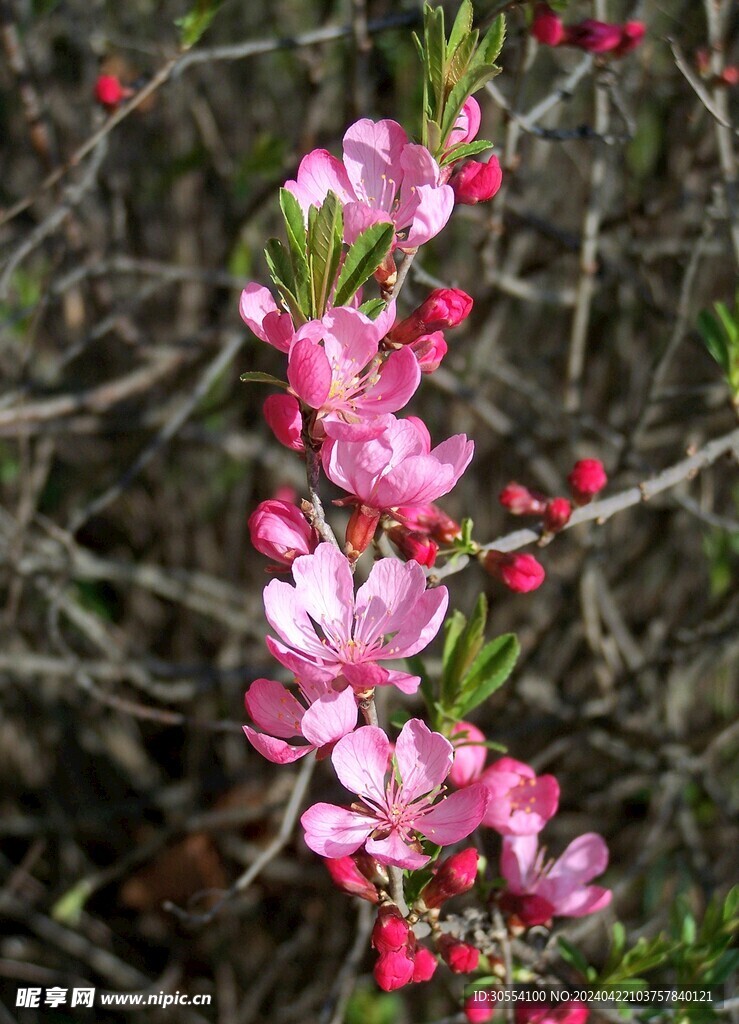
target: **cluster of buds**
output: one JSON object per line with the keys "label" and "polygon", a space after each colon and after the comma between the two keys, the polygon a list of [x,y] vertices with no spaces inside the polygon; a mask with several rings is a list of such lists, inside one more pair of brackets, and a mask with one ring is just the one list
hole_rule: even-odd
{"label": "cluster of buds", "polygon": [[726,65],[716,74],[712,73],[710,52],[704,48],[699,48],[695,54],[695,61],[696,67],[701,77],[708,81],[712,84],[725,87],[736,87],[739,83],[739,65]]}
{"label": "cluster of buds", "polygon": [[392,519],[387,519],[385,525],[386,534],[406,560],[414,560],[427,567],[434,565],[440,546],[450,544],[462,534],[460,525],[435,504],[412,506],[401,506],[393,510]]}
{"label": "cluster of buds", "polygon": [[419,944],[409,923],[393,903],[380,906],[371,937],[371,945],[379,954],[372,973],[380,988],[386,991],[392,991],[411,983],[425,982],[431,979],[438,965],[437,959],[431,951]]}
{"label": "cluster of buds", "polygon": [[430,373],[437,369],[448,349],[443,331],[458,326],[468,317],[473,305],[473,299],[461,289],[451,288],[442,288],[432,291],[423,303],[404,319],[395,323],[383,343],[383,347],[393,349],[407,347],[414,353],[422,373]]}
{"label": "cluster of buds", "polygon": [[[443,174],[450,174],[448,181],[454,192],[456,204],[473,205],[492,199],[501,187],[502,181],[502,170],[498,158],[492,155],[487,163],[470,159],[453,161],[443,170]],[[466,145],[474,140],[480,127],[481,119],[481,110],[476,100],[471,96],[466,102],[451,134],[446,151],[453,156],[454,147]]]}
{"label": "cluster of buds", "polygon": [[609,54],[615,57],[622,57],[636,48],[645,36],[645,25],[639,21],[629,21],[623,24],[603,22],[593,19],[585,19],[567,27],[547,3],[538,3],[535,10],[531,33],[541,44],[554,47],[561,46],[572,46],[594,54]]}

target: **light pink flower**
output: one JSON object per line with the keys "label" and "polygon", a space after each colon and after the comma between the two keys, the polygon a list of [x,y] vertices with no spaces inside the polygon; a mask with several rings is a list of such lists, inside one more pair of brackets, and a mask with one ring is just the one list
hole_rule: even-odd
{"label": "light pink flower", "polygon": [[240,314],[244,322],[257,337],[282,352],[288,352],[295,332],[293,321],[291,315],[278,307],[272,294],[267,288],[254,283],[249,283],[242,292],[240,300]]}
{"label": "light pink flower", "polygon": [[545,862],[545,849],[539,850],[536,835],[505,836],[502,843],[501,872],[509,886],[502,902],[506,909],[513,910],[526,925],[540,924],[554,916],[581,917],[609,906],[612,896],[611,890],[586,884],[606,869],[608,862],[608,849],[602,837],[594,833],[586,833],[573,841],[556,861]]}
{"label": "light pink flower", "polygon": [[369,508],[387,510],[402,505],[428,504],[452,489],[470,462],[475,446],[464,434],[455,435],[431,450],[429,434],[423,423],[415,418],[397,419],[391,416],[382,436],[362,444],[342,441],[331,442],[323,447],[322,454],[324,470],[329,479]]}
{"label": "light pink flower", "polygon": [[403,350],[393,352],[382,364],[376,359],[380,342],[392,325],[395,314],[394,302],[374,322],[358,310],[340,307],[333,310],[320,320],[307,322],[297,332],[289,354],[287,377],[293,392],[305,405],[317,411],[317,419],[328,436],[347,440],[362,441],[378,436],[384,428],[388,415],[406,405],[420,383],[420,369],[413,353]]}
{"label": "light pink flower", "polygon": [[[423,650],[438,632],[448,604],[448,593],[444,587],[427,590],[424,572],[417,563],[385,558],[375,563],[367,580],[354,596],[352,574],[346,557],[330,544],[319,544],[314,554],[297,557],[292,568],[296,586],[277,580],[270,581],[264,592],[264,602],[267,619],[279,638],[267,637],[267,644],[273,656],[296,675],[304,686],[307,681],[325,683],[342,674],[359,693],[378,685],[395,685],[405,693],[414,693],[420,682],[420,677],[385,668],[378,662],[408,657]],[[323,635],[316,634],[316,624]]]}
{"label": "light pink flower", "polygon": [[322,802],[308,809],[301,818],[307,846],[324,857],[347,856],[361,847],[382,863],[413,869],[426,865],[431,859],[422,853],[418,833],[439,846],[452,844],[470,834],[481,821],[488,798],[483,787],[473,786],[444,798],[434,805],[451,767],[453,756],[452,745],[440,734],[431,732],[420,719],[412,719],[404,725],[396,743],[394,756],[398,775],[387,771],[390,740],[380,728],[366,726],[340,740],[331,757],[340,783],[361,800],[349,809]]}
{"label": "light pink flower", "polygon": [[260,503],[249,518],[248,525],[252,544],[261,553],[272,559],[280,565],[290,566],[297,556],[311,553],[317,546],[319,539],[317,531],[310,526],[301,512],[294,504],[275,499],[270,499]]}
{"label": "light pink flower", "polygon": [[[338,740],[352,731],[357,725],[357,705],[351,686],[338,693],[331,686],[298,681],[301,695],[306,703],[306,707],[278,681],[257,678],[251,685],[245,696],[246,709],[257,726],[266,732],[260,733],[249,726],[243,727],[246,736],[257,751],[270,761],[280,764],[291,763],[315,749],[324,754]],[[291,745],[287,739],[302,738],[308,742],[303,745]]]}
{"label": "light pink flower", "polygon": [[286,181],[285,186],[297,199],[306,216],[310,206],[320,206],[331,190],[343,203],[345,240],[350,243],[366,228],[375,223],[393,223],[396,231],[396,246],[410,250],[422,245],[441,231],[450,217],[454,203],[454,194],[450,187],[441,183],[441,171],[426,147],[410,143],[404,129],[395,121],[361,119],[349,128],[343,139],[343,163],[323,149],[313,150],[301,161],[296,180]]}

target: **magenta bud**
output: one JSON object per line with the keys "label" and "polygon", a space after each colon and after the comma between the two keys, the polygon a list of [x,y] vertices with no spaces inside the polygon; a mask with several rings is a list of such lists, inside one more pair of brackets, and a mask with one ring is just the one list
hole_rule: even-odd
{"label": "magenta bud", "polygon": [[575,46],[588,52],[598,54],[614,51],[619,47],[622,37],[622,27],[617,24],[603,22],[593,19],[584,19],[583,21],[571,26],[567,30],[566,42],[570,45]]}
{"label": "magenta bud", "polygon": [[387,953],[407,948],[409,943],[410,927],[396,905],[387,904],[380,907],[371,936],[371,945],[381,953]]}
{"label": "magenta bud", "polygon": [[547,504],[544,514],[543,525],[545,533],[552,534],[559,532],[567,525],[572,513],[572,507],[571,502],[567,499],[562,497],[558,497],[550,500]]}
{"label": "magenta bud", "polygon": [[434,876],[422,892],[422,898],[428,908],[438,908],[448,899],[468,891],[474,886],[477,873],[479,856],[478,852],[473,846],[449,857],[440,864]]}
{"label": "magenta bud", "polygon": [[502,171],[499,161],[496,156],[491,156],[487,163],[470,160],[463,163],[455,172],[450,180],[450,184],[454,191],[456,202],[463,205],[475,205],[489,200],[498,192],[502,183]]}
{"label": "magenta bud", "polygon": [[379,901],[377,890],[358,868],[354,858],[347,856],[339,858],[324,858],[324,863],[335,885],[343,891],[351,895],[355,895],[370,902],[375,903]]}
{"label": "magenta bud", "polygon": [[434,954],[428,949],[420,945],[416,950],[413,975],[412,979],[414,983],[424,982],[429,981],[434,974],[438,965],[438,961]]}
{"label": "magenta bud", "polygon": [[577,461],[567,478],[574,501],[579,506],[588,504],[596,494],[606,486],[608,480],[602,461],[595,459],[585,459]]}
{"label": "magenta bud", "polygon": [[270,499],[259,504],[249,518],[248,525],[252,544],[261,553],[281,565],[290,566],[297,556],[312,553],[319,542],[319,535],[307,522],[300,510],[294,505],[280,500]]}
{"label": "magenta bud", "polygon": [[475,992],[472,995],[468,996],[464,1003],[463,1010],[464,1015],[469,1024],[485,1024],[492,1019],[494,1012],[494,1004],[483,995],[479,998]]}
{"label": "magenta bud", "polygon": [[555,47],[561,44],[565,38],[566,32],[563,22],[555,12],[545,3],[539,3],[536,8],[531,29],[531,33],[538,42],[544,45]]}
{"label": "magenta bud", "polygon": [[505,553],[494,551],[486,551],[481,560],[484,569],[492,576],[500,580],[511,590],[518,593],[528,593],[538,588],[545,579],[545,570],[533,555],[527,554]]}
{"label": "magenta bud", "polygon": [[413,560],[426,567],[430,567],[434,565],[439,548],[438,544],[428,535],[408,530],[405,526],[397,525],[387,530],[387,534],[403,556],[409,561]]}
{"label": "magenta bud", "polygon": [[544,496],[512,481],[500,492],[498,500],[503,507],[513,515],[541,515],[545,512],[547,500]]}
{"label": "magenta bud", "polygon": [[469,973],[477,968],[480,957],[480,950],[467,943],[459,941],[449,934],[443,934],[437,943],[440,954],[453,972],[458,974]]}
{"label": "magenta bud", "polygon": [[628,21],[621,27],[621,38],[619,44],[614,51],[614,56],[623,56],[630,52],[640,45],[644,38],[646,32],[646,28],[643,22],[637,21]]}
{"label": "magenta bud", "polygon": [[412,982],[415,968],[414,959],[405,948],[400,950],[383,953],[379,956],[373,970],[373,975],[378,985],[383,991],[390,992],[402,987]]}
{"label": "magenta bud", "polygon": [[133,94],[133,89],[123,86],[119,79],[113,75],[99,75],[96,81],[94,92],[96,101],[109,110],[113,110],[121,104],[125,99],[130,98]]}
{"label": "magenta bud", "polygon": [[427,505],[416,505],[400,506],[394,510],[393,516],[410,529],[418,533],[427,534],[434,538],[439,544],[449,544],[455,539],[461,536],[461,527],[438,506],[434,504]]}
{"label": "magenta bud", "polygon": [[472,309],[473,299],[460,289],[452,288],[435,289],[421,305],[408,317],[394,326],[389,335],[392,342],[403,345],[412,343],[422,336],[443,329],[457,326],[466,319]]}

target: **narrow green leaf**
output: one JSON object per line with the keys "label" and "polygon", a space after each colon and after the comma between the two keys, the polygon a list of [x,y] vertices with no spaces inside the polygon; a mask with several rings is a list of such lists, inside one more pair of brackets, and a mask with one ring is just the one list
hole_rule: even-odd
{"label": "narrow green leaf", "polygon": [[561,958],[580,973],[583,977],[587,976],[590,965],[580,950],[575,946],[563,937],[558,937],[558,947]]}
{"label": "narrow green leaf", "polygon": [[483,643],[485,626],[487,619],[487,603],[484,594],[480,594],[471,617],[460,633],[449,659],[444,662],[444,679],[442,687],[442,700],[448,708],[456,707],[465,676],[478,654]]}
{"label": "narrow green leaf", "polygon": [[739,326],[735,318],[725,304],[721,302],[715,302],[714,307],[723,326],[730,348],[735,346],[739,337]]}
{"label": "narrow green leaf", "polygon": [[183,49],[189,49],[197,43],[211,23],[221,5],[222,0],[197,0],[195,6],[183,16],[175,20],[175,24],[179,31],[181,45]]}
{"label": "narrow green leaf", "polygon": [[379,298],[372,298],[364,302],[358,307],[360,312],[362,312],[372,320],[375,320],[387,305],[385,301]]}
{"label": "narrow green leaf", "polygon": [[330,190],[321,207],[314,216],[309,217],[308,238],[308,259],[310,268],[313,304],[312,317],[318,319],[323,316],[328,298],[336,276],[340,261],[342,248],[343,222],[342,207],[338,197]]}
{"label": "narrow green leaf", "polygon": [[310,298],[310,278],[308,262],[306,253],[307,245],[307,237],[302,210],[296,198],[286,188],[280,188],[280,205],[284,218],[295,285],[295,291],[305,312],[309,312]]}
{"label": "narrow green leaf", "polygon": [[447,151],[439,161],[441,166],[476,155],[486,150],[493,148],[493,143],[488,140],[481,139],[470,143],[460,144]]}
{"label": "narrow green leaf", "polygon": [[456,647],[467,621],[463,613],[455,609],[444,623],[445,638],[442,656],[442,663],[443,667],[441,681],[441,689],[440,698],[443,705],[451,706],[453,702],[451,666],[453,662]]}
{"label": "narrow green leaf", "polygon": [[443,142],[445,142],[468,97],[482,87],[489,80],[499,74],[501,69],[494,65],[482,64],[478,65],[473,61],[474,65],[464,74],[453,88],[445,105],[443,117],[441,123],[441,135]]}
{"label": "narrow green leaf", "polygon": [[425,67],[430,87],[434,100],[433,107],[439,117],[443,103],[446,65],[446,44],[444,24],[444,12],[442,7],[432,8],[427,4],[424,9],[424,47]]}
{"label": "narrow green leaf", "polygon": [[726,950],[710,968],[702,974],[701,983],[707,985],[720,985],[726,982],[731,975],[739,969],[739,950],[734,949],[732,950]]}
{"label": "narrow green leaf", "polygon": [[480,652],[473,663],[466,678],[461,701],[457,709],[460,717],[464,717],[472,710],[486,700],[501,687],[511,674],[520,653],[520,646],[515,634],[506,634],[488,643]]}
{"label": "narrow green leaf", "polygon": [[292,315],[296,327],[304,322],[307,318],[296,292],[295,278],[290,259],[282,243],[276,238],[268,240],[264,253],[271,278]]}
{"label": "narrow green leaf", "polygon": [[467,70],[470,64],[476,49],[479,35],[476,29],[462,40],[453,56],[448,60],[446,73],[445,90],[448,95]]}
{"label": "narrow green leaf", "polygon": [[264,383],[278,386],[286,389],[290,386],[288,383],[267,373],[255,371],[251,372],[246,372],[240,375],[240,380],[244,382],[249,382]]}
{"label": "narrow green leaf", "polygon": [[701,311],[697,317],[698,328],[706,348],[711,356],[719,365],[725,373],[729,374],[731,366],[729,353],[724,336],[716,319],[708,311]]}
{"label": "narrow green leaf", "polygon": [[484,37],[474,58],[473,67],[478,65],[494,65],[501,52],[505,40],[506,30],[505,15],[499,14]]}
{"label": "narrow green leaf", "polygon": [[394,237],[394,224],[373,224],[360,234],[349,249],[340,272],[333,301],[335,306],[346,305],[359,289],[376,271],[390,250]]}
{"label": "narrow green leaf", "polygon": [[473,8],[471,0],[464,0],[460,6],[450,33],[446,54],[449,61],[459,46],[472,31],[473,23]]}

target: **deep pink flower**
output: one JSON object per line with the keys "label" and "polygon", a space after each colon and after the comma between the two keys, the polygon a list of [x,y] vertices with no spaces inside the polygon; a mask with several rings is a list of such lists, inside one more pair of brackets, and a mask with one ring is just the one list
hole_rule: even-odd
{"label": "deep pink flower", "polygon": [[261,340],[271,345],[282,352],[288,352],[295,332],[293,321],[291,315],[278,307],[272,294],[267,288],[250,282],[241,293],[239,308],[242,319],[252,332]]}
{"label": "deep pink flower", "polygon": [[367,507],[385,511],[401,505],[428,504],[452,489],[471,460],[475,445],[462,434],[453,436],[431,450],[429,434],[424,425],[414,417],[401,420],[391,417],[382,436],[362,444],[340,441],[331,442],[323,447],[322,456],[324,469],[329,479]]}
{"label": "deep pink flower", "polygon": [[[408,657],[423,650],[438,632],[448,604],[448,593],[444,587],[427,590],[423,569],[416,563],[387,558],[375,562],[366,581],[354,597],[352,573],[346,558],[331,544],[320,544],[315,552],[295,559],[292,568],[296,586],[277,580],[270,581],[264,592],[264,602],[267,619],[279,638],[267,637],[269,651],[305,685],[306,681],[325,683],[342,674],[358,692],[380,685],[396,684],[403,692],[415,692],[420,682],[420,677],[382,667],[378,662]],[[321,637],[316,632],[316,625],[321,629]]]}
{"label": "deep pink flower", "polygon": [[94,91],[97,102],[110,111],[115,109],[125,100],[134,95],[134,90],[129,87],[123,86],[119,78],[113,75],[99,75],[96,81]]}
{"label": "deep pink flower", "polygon": [[450,184],[454,191],[456,202],[463,205],[473,205],[490,200],[500,189],[502,182],[502,170],[497,157],[491,156],[487,162],[471,160],[466,161],[458,167],[450,180]]}
{"label": "deep pink flower", "polygon": [[415,968],[414,958],[408,947],[400,950],[383,953],[379,956],[373,969],[374,978],[380,988],[384,991],[388,992],[396,990],[412,982]]}
{"label": "deep pink flower", "polygon": [[435,236],[445,226],[452,212],[454,195],[450,187],[441,183],[441,174],[437,163],[425,147],[410,143],[404,129],[395,121],[361,119],[349,128],[343,139],[343,163],[324,150],[314,150],[301,160],[296,180],[287,181],[284,186],[296,197],[305,215],[311,205],[320,206],[331,190],[343,203],[345,240],[352,243],[361,231],[375,223],[393,223],[396,231],[396,246],[409,250],[415,249]]}
{"label": "deep pink flower", "polygon": [[585,459],[577,461],[567,478],[575,504],[582,506],[589,503],[595,495],[606,486],[608,479],[602,462],[597,459]]}
{"label": "deep pink flower", "polygon": [[443,791],[443,783],[450,771],[453,755],[452,745],[440,734],[431,732],[420,719],[411,719],[403,727],[396,743],[394,755],[397,771],[388,773],[389,739],[381,729],[368,725],[339,741],[333,751],[332,762],[341,783],[360,798],[350,809],[321,802],[308,809],[301,818],[307,845],[322,856],[345,856],[364,846],[367,852],[383,863],[413,870],[426,865],[431,859],[422,853],[418,833],[440,846],[452,844],[470,834],[479,824],[489,798],[483,786],[472,786],[433,803]]}
{"label": "deep pink flower", "polygon": [[545,862],[545,850],[539,850],[536,835],[504,836],[501,857],[501,873],[509,885],[501,903],[509,910],[513,910],[525,925],[539,924],[554,916],[581,917],[609,906],[612,896],[611,890],[586,884],[606,869],[608,862],[608,850],[602,836],[589,832],[572,841],[559,859],[552,862]]}
{"label": "deep pink flower", "polygon": [[531,33],[541,44],[556,47],[565,40],[566,32],[562,19],[545,3],[539,3],[536,8],[531,29]]}
{"label": "deep pink flower", "polygon": [[494,1014],[493,1003],[485,997],[482,989],[479,998],[476,992],[467,997],[464,1003],[463,1010],[464,1015],[469,1024],[485,1024],[492,1019]]}
{"label": "deep pink flower", "polygon": [[446,141],[445,152],[446,154],[456,146],[472,142],[477,136],[481,122],[481,109],[477,100],[470,96],[464,104]]}
{"label": "deep pink flower", "polygon": [[536,776],[533,767],[509,757],[502,757],[496,761],[480,775],[478,781],[487,787],[490,799],[483,823],[504,835],[530,835],[540,832],[557,811],[559,799],[559,784],[553,775]]}
{"label": "deep pink flower", "polygon": [[399,410],[407,403],[420,383],[420,370],[416,359],[411,352],[400,350],[392,352],[382,364],[377,358],[379,344],[394,320],[395,310],[393,302],[374,322],[358,310],[344,307],[335,308],[320,320],[308,322],[297,331],[289,353],[287,377],[293,392],[306,406],[317,411],[317,421],[328,436],[345,440],[362,441],[378,436],[382,432],[389,413]]}
{"label": "deep pink flower", "polygon": [[421,336],[408,346],[409,350],[413,352],[422,373],[428,374],[434,372],[440,365],[448,350],[444,335],[440,330],[430,334]]}
{"label": "deep pink flower", "polygon": [[634,20],[626,22],[621,28],[621,38],[619,44],[613,52],[615,56],[620,57],[625,55],[638,47],[643,40],[646,32],[646,27],[643,22]]}
{"label": "deep pink flower", "polygon": [[499,579],[510,589],[518,593],[528,593],[538,588],[543,582],[545,578],[545,570],[535,557],[529,554],[506,553],[490,550],[483,555],[482,562],[484,568],[492,576]]}
{"label": "deep pink flower", "polygon": [[[245,696],[246,709],[257,726],[266,732],[260,733],[248,726],[242,727],[250,742],[267,760],[281,764],[291,763],[314,749],[322,752],[355,728],[357,723],[357,709],[355,696],[350,686],[338,693],[330,685],[299,681],[298,685],[307,708],[281,683],[267,679],[257,679],[251,685]],[[307,739],[307,745],[291,745],[286,741],[293,738]]]}
{"label": "deep pink flower", "polygon": [[261,553],[281,565],[290,566],[297,556],[312,553],[319,542],[318,532],[310,526],[301,512],[294,504],[275,499],[270,499],[260,503],[249,518],[248,525],[252,544]]}
{"label": "deep pink flower", "polygon": [[555,1007],[548,1007],[530,1003],[518,1004],[515,1009],[515,1024],[585,1024],[589,1016],[589,1010],[585,1004],[575,1001]]}
{"label": "deep pink flower", "polygon": [[403,345],[410,344],[422,336],[437,330],[455,327],[467,318],[472,308],[473,300],[469,295],[460,289],[452,288],[440,288],[431,292],[425,301],[406,318],[395,325],[390,332],[389,337],[392,342]]}
{"label": "deep pink flower", "polygon": [[294,396],[289,394],[280,393],[268,396],[263,405],[263,413],[265,420],[279,442],[291,450],[301,452],[305,451],[302,436],[302,417],[298,400]]}

